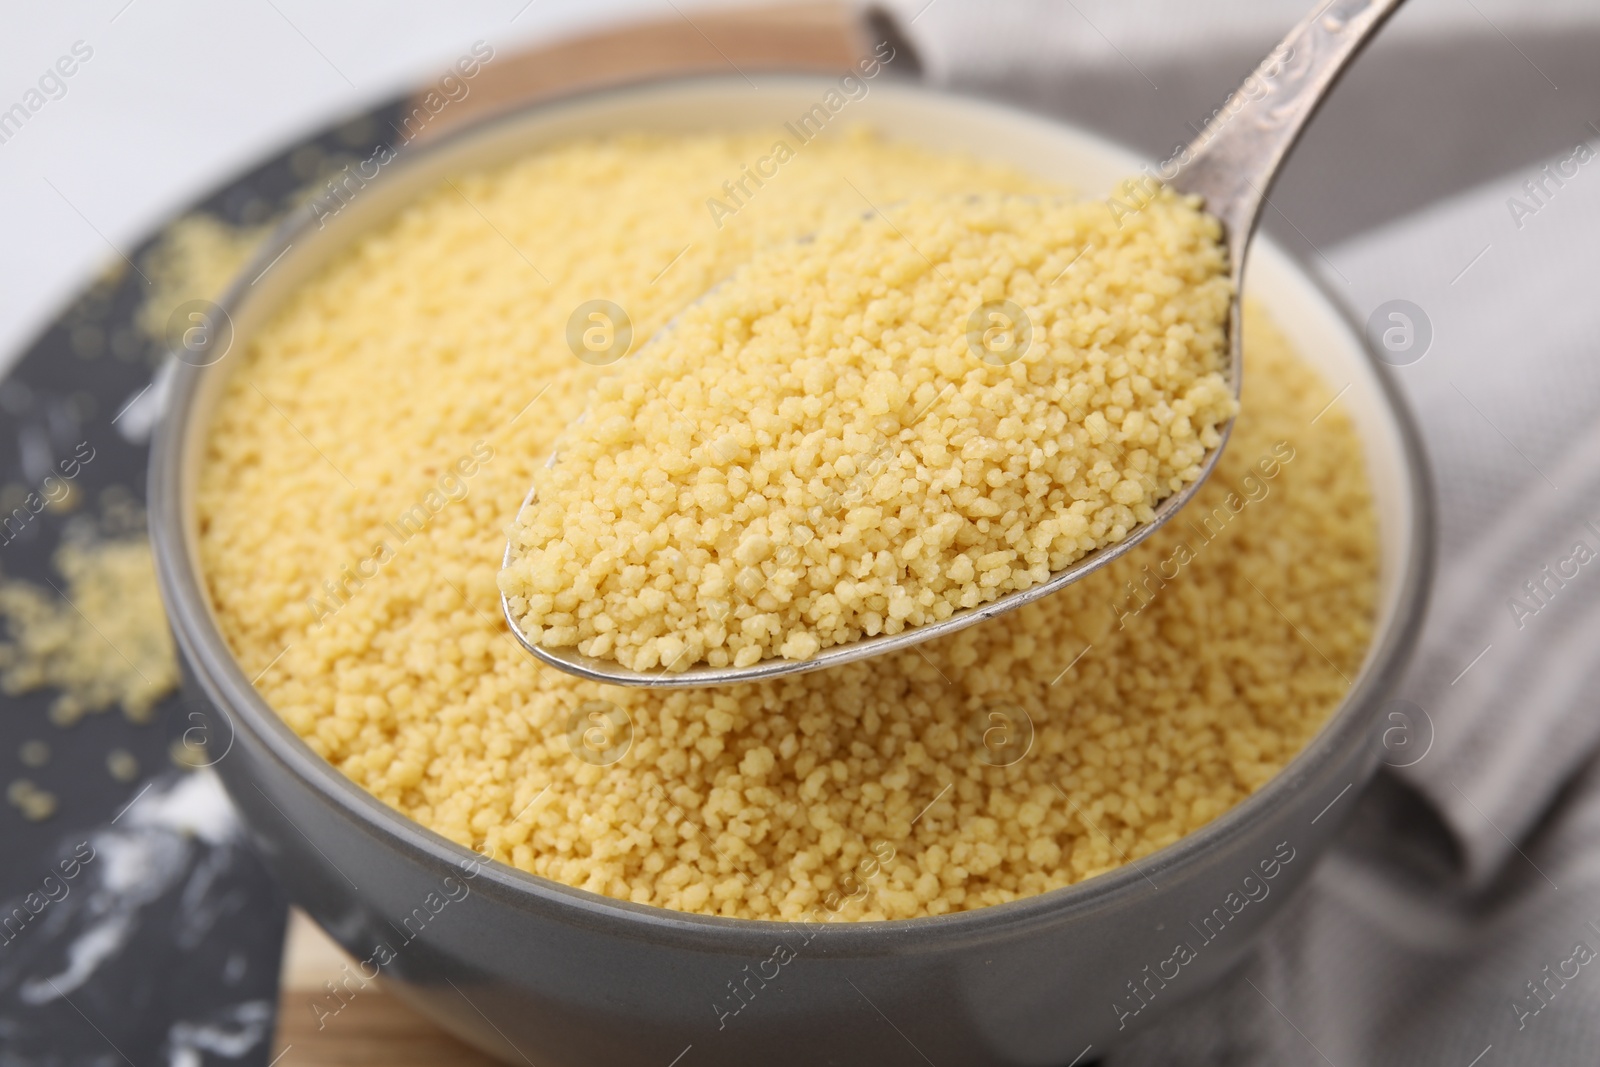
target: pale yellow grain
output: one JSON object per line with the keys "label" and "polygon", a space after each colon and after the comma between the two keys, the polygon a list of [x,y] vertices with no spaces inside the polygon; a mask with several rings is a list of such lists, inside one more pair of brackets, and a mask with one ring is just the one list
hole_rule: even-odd
{"label": "pale yellow grain", "polygon": [[179,684],[175,647],[165,620],[149,541],[139,537],[107,540],[67,540],[53,553],[53,567],[62,578],[61,591],[20,579],[0,580],[0,617],[5,620],[6,636],[0,643],[0,690],[12,695],[47,687],[56,691],[49,714],[55,724],[68,727],[86,715],[117,705],[133,722],[147,722],[159,700]]}
{"label": "pale yellow grain", "polygon": [[[211,434],[198,503],[203,567],[225,636],[259,689],[309,745],[373,795],[439,833],[533,873],[639,904],[753,918],[897,918],[981,907],[1067,885],[1142,856],[1204,825],[1258,788],[1306,743],[1341,699],[1370,641],[1376,578],[1375,526],[1357,438],[1337,407],[1310,423],[1333,395],[1255,311],[1245,324],[1250,373],[1233,441],[1194,509],[1221,508],[1258,460],[1286,441],[1296,457],[1141,611],[1116,625],[1125,584],[1172,553],[1183,530],[1162,531],[1104,573],[998,621],[890,658],[728,691],[609,690],[536,665],[505,631],[496,580],[507,529],[556,434],[577,416],[594,384],[618,372],[581,364],[564,343],[566,316],[597,296],[624,305],[643,339],[755,253],[861,212],[860,192],[880,204],[956,194],[1059,193],[1015,172],[861,137],[812,142],[718,231],[703,205],[727,174],[770,149],[770,137],[624,138],[559,147],[475,176],[427,196],[324,271],[239,358]],[[480,439],[494,450],[468,487],[320,626],[306,601],[387,535],[384,529]],[[608,701],[631,721],[631,744],[617,762],[597,767],[574,756],[569,722],[594,701]],[[1035,730],[1029,755],[1009,767],[988,766],[977,725],[997,702],[1025,711]],[[896,564],[875,545],[819,605],[892,619],[888,598],[871,590],[876,567]],[[870,469],[870,453],[816,449],[771,472],[751,459],[750,485],[801,471]],[[768,558],[699,575],[701,595],[725,597]],[[940,469],[965,473],[965,448],[933,440]],[[956,531],[942,525],[925,533],[923,551],[945,551]],[[735,428],[723,451],[759,450]],[[1121,416],[1103,434],[1144,433]],[[985,552],[965,557],[976,589]],[[975,406],[963,397],[948,418],[968,418]]]}
{"label": "pale yellow grain", "polygon": [[[1231,291],[1218,223],[1189,201],[1162,190],[1134,213],[1115,214],[1105,202],[1017,196],[913,197],[884,214],[846,217],[799,241],[768,249],[680,315],[674,325],[598,385],[584,418],[558,442],[559,462],[535,478],[535,498],[518,516],[499,586],[528,638],[643,670],[808,659],[827,647],[919,626],[1035,585],[1093,550],[1114,544],[1154,517],[1155,504],[1195,479],[1236,405],[1221,375]],[[700,587],[710,569],[736,573],[732,589]],[[1002,300],[997,352],[984,344],[993,309]]]}

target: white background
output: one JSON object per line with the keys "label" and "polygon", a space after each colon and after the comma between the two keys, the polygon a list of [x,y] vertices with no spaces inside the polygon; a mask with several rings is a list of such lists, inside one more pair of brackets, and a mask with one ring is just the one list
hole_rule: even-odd
{"label": "white background", "polygon": [[92,3],[32,3],[12,6],[0,37],[0,112],[12,106],[79,40],[94,53],[67,82],[66,95],[49,101],[0,147],[0,370],[107,259],[131,248],[155,226],[270,152],[344,115],[366,108],[440,72],[479,38],[500,49],[555,39],[620,19],[678,17],[668,0],[488,0],[470,3],[280,0],[98,0]]}

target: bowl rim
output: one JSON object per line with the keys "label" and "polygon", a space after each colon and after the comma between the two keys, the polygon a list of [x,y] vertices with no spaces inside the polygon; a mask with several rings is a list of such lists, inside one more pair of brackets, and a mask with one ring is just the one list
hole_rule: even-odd
{"label": "bowl rim", "polygon": [[[1393,686],[1414,648],[1432,582],[1436,541],[1432,479],[1416,420],[1393,379],[1373,357],[1370,340],[1326,281],[1298,259],[1278,253],[1347,329],[1367,359],[1400,449],[1412,512],[1411,533],[1400,563],[1388,644],[1376,646],[1334,711],[1308,743],[1260,788],[1206,824],[1145,856],[1074,884],[1008,902],[933,916],[879,920],[751,919],[689,913],[612,898],[494,861],[391,808],[312,751],[255,689],[211,616],[210,599],[185,519],[183,470],[195,402],[204,378],[223,362],[203,367],[177,361],[153,444],[149,469],[149,524],[159,583],[176,642],[207,698],[235,733],[247,732],[297,783],[353,821],[362,834],[439,868],[476,869],[474,888],[490,887],[503,900],[573,926],[604,922],[654,941],[724,952],[766,951],[777,928],[807,925],[829,926],[828,954],[849,957],[938,950],[952,943],[1065,919],[1106,907],[1118,898],[1152,893],[1151,875],[1202,864],[1204,858],[1245,833],[1304,779],[1348,750],[1368,727],[1370,704]],[[736,89],[744,82],[731,74],[668,74],[545,97],[488,113],[407,150],[373,181],[391,182],[499,126],[516,124],[537,113],[618,100],[663,88]],[[1098,147],[1141,159],[1143,155],[1093,131],[1027,106],[903,79],[879,89],[1060,126]],[[319,222],[308,202],[280,221],[216,302],[232,316],[250,297],[251,280],[282,256],[295,241],[314,237]],[[765,80],[821,87],[836,80],[827,73],[769,72]]]}

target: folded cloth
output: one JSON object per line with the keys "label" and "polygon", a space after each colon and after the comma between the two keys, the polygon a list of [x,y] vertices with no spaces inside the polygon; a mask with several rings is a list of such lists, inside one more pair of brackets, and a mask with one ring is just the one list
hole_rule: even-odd
{"label": "folded cloth", "polygon": [[1600,150],[1581,141],[1563,154],[1421,214],[1329,250],[1327,275],[1361,317],[1396,297],[1421,307],[1432,327],[1432,349],[1419,361],[1392,371],[1419,416],[1433,463],[1440,514],[1440,552],[1437,584],[1417,656],[1402,693],[1422,706],[1437,727],[1434,748],[1428,757],[1398,772],[1437,807],[1463,846],[1466,876],[1475,884],[1487,883],[1515,854],[1515,849],[1600,742],[1593,700],[1600,684],[1600,448],[1600,305],[1594,299],[1595,236],[1600,235]]}
{"label": "folded cloth", "polygon": [[[1438,187],[1432,205],[1394,217],[1381,182],[1348,205],[1350,217],[1391,220],[1358,234],[1275,193],[1276,228],[1303,237],[1299,249],[1359,321],[1386,325],[1389,301],[1408,300],[1432,340],[1421,357],[1388,370],[1416,410],[1433,464],[1440,521],[1437,585],[1412,668],[1395,695],[1413,704],[1411,748],[1380,775],[1305,891],[1286,908],[1232,978],[1159,1019],[1126,1045],[1104,1054],[1107,1064],[1558,1064],[1600,1061],[1600,716],[1600,303],[1594,299],[1600,207],[1600,126],[1576,120],[1547,75],[1569,70],[1560,56],[1526,54],[1512,39],[1533,32],[1595,44],[1600,8],[1562,1],[1528,9],[1497,0],[1450,6],[1416,0],[1377,47],[1418,49],[1416,94],[1435,100],[1431,159],[1416,163]],[[1195,5],[1014,2],[1003,6],[893,0],[903,29],[931,78],[1005,92],[1076,115],[1095,111],[1084,99],[1041,99],[1054,71],[1071,70],[1073,91],[1086,97],[1130,85],[1129,69],[1172,76],[1187,54],[1198,70],[1218,55],[1263,54],[1305,7],[1299,0]],[[1488,90],[1538,153],[1508,161],[1460,102],[1483,90],[1484,69],[1425,52],[1430,38],[1455,34],[1500,53]],[[1360,145],[1361,122],[1383,128],[1384,113],[1370,104],[1308,134],[1308,152],[1326,130],[1356,168],[1382,169],[1388,161]],[[1113,137],[1117,110],[1098,113]],[[1226,75],[1215,71],[1182,83],[1194,86]]]}

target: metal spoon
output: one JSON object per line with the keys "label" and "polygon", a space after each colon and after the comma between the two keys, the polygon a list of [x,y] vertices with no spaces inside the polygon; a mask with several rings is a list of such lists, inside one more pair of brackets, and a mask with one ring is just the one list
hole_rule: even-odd
{"label": "metal spoon", "polygon": [[[1266,193],[1302,130],[1347,66],[1404,0],[1321,0],[1312,13],[1296,25],[1215,115],[1202,134],[1167,161],[1147,172],[1147,177],[1201,198],[1206,211],[1221,221],[1230,259],[1234,296],[1230,311],[1228,380],[1237,398],[1242,386],[1241,291],[1246,256]],[[610,660],[582,655],[574,647],[549,648],[532,641],[520,628],[504,595],[501,604],[512,633],[527,650],[548,665],[593,681],[619,685],[678,688],[746,683],[825,668],[892,652],[947,635],[1044,597],[1116,560],[1159,529],[1193,497],[1216,466],[1233,425],[1231,421],[1221,430],[1221,443],[1207,454],[1199,477],[1155,506],[1155,517],[1118,543],[1090,553],[1040,584],[958,612],[941,621],[826,648],[808,660],[765,659],[747,667],[696,666],[683,670],[634,671]],[[512,562],[512,546],[508,543],[504,564]]]}

